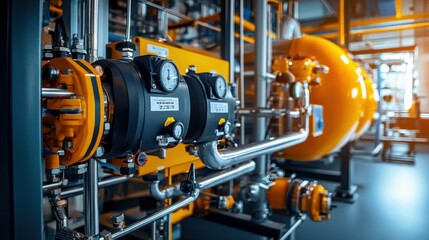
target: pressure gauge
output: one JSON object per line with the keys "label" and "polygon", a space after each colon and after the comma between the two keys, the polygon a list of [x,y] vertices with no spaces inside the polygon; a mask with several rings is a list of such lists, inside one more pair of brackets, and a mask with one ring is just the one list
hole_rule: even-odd
{"label": "pressure gauge", "polygon": [[226,96],[227,90],[227,84],[225,80],[222,76],[218,75],[214,83],[214,95],[218,98],[224,98]]}
{"label": "pressure gauge", "polygon": [[172,123],[170,128],[170,132],[169,134],[176,140],[181,140],[183,138],[184,132],[184,125],[180,122],[175,122],[173,123]]}
{"label": "pressure gauge", "polygon": [[169,61],[166,61],[162,62],[159,68],[157,73],[158,75],[158,84],[160,85],[161,89],[167,92],[172,92],[177,88],[179,84],[179,80],[180,76],[178,70],[176,66],[173,62]]}

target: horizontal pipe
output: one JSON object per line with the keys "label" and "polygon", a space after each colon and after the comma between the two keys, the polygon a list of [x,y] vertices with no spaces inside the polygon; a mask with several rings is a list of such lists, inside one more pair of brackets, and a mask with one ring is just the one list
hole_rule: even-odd
{"label": "horizontal pipe", "polygon": [[52,98],[55,97],[67,97],[75,95],[75,93],[67,91],[68,90],[53,88],[42,88],[42,97]]}
{"label": "horizontal pipe", "polygon": [[42,190],[46,190],[56,188],[62,186],[63,182],[62,179],[61,181],[53,183],[45,184],[44,184],[42,188],[44,189]]}
{"label": "horizontal pipe", "polygon": [[[101,188],[103,188],[112,185],[128,181],[128,177],[126,176],[122,176],[120,177],[114,177],[103,180],[98,182],[98,187]],[[76,188],[70,189],[63,191],[61,191],[60,196],[62,198],[67,198],[78,195],[83,193],[83,187],[80,187]]]}
{"label": "horizontal pipe", "polygon": [[[204,177],[197,180],[199,184],[199,189],[202,190],[221,184],[238,177],[245,174],[249,173],[253,171],[255,167],[255,163],[252,161],[250,161],[233,167]],[[185,194],[180,189],[180,184],[173,185],[162,190],[159,189],[159,185],[160,181],[154,181],[150,183],[150,192],[151,196],[158,200],[163,200],[177,196],[182,196]]]}
{"label": "horizontal pipe", "polygon": [[255,164],[252,160],[247,162],[243,163],[234,167],[216,173],[200,179],[198,181],[200,189],[207,189],[218,185],[238,177],[251,172],[255,169]]}
{"label": "horizontal pipe", "polygon": [[170,9],[145,0],[140,0],[139,2],[150,6],[159,10],[163,11],[167,13],[186,20],[192,21],[193,23],[201,26],[215,31],[220,32],[221,30],[220,28],[209,24],[198,20],[187,16],[178,12],[174,11]]}
{"label": "horizontal pipe", "polygon": [[[361,35],[374,34],[387,32],[398,31],[413,29],[420,28],[424,28],[429,27],[429,22],[422,22],[418,23],[413,23],[405,24],[390,26],[382,26],[374,28],[360,29],[352,29],[350,33],[351,36],[357,36]],[[338,37],[338,32],[329,32],[331,33],[315,34],[315,36],[316,36],[330,39]]]}
{"label": "horizontal pipe", "polygon": [[263,117],[281,117],[287,115],[293,118],[296,118],[300,116],[300,114],[299,110],[295,110],[289,111],[285,109],[264,108],[242,108],[237,111],[238,115],[244,116]]}
{"label": "horizontal pipe", "polygon": [[197,192],[190,196],[185,198],[157,211],[150,215],[136,222],[130,224],[125,228],[121,231],[116,232],[112,233],[112,239],[117,239],[126,235],[132,232],[161,218],[178,210],[179,209],[184,207],[195,201],[198,197],[199,194],[197,190]]}
{"label": "horizontal pipe", "polygon": [[[235,148],[230,148],[218,153],[217,145],[217,141],[208,142],[199,146],[198,154],[205,165],[211,169],[224,169],[228,167],[259,156],[270,154],[303,142],[307,139],[309,130],[307,122],[307,127],[297,132],[289,133],[280,137],[248,144]],[[308,123],[308,116],[306,120]]]}
{"label": "horizontal pipe", "polygon": [[253,158],[273,153],[280,150],[296,145],[305,141],[309,134],[309,112],[311,112],[309,101],[310,96],[308,88],[305,88],[303,97],[304,99],[303,108],[307,110],[304,114],[305,119],[304,126],[299,131],[288,133],[282,136],[252,143],[233,148],[229,148],[219,152],[217,146],[217,141],[214,141],[201,144],[198,148],[198,156],[206,166],[211,169],[223,169],[240,163]]}
{"label": "horizontal pipe", "polygon": [[198,183],[199,188],[195,191],[189,196],[184,199],[174,203],[171,205],[161,209],[150,215],[136,222],[129,224],[126,228],[121,231],[115,232],[112,235],[112,239],[116,239],[124,236],[136,230],[180,209],[188,205],[198,199],[199,194],[200,190],[209,188],[228,181],[242,175],[253,171],[255,167],[255,163],[253,161],[249,161],[232,168],[210,175],[200,179]]}
{"label": "horizontal pipe", "polygon": [[[423,20],[429,18],[429,13],[422,13],[420,14],[403,15],[399,19],[395,16],[383,17],[376,18],[362,19],[352,20],[349,26],[359,28],[363,27],[374,26],[384,24],[401,24],[405,22]],[[301,30],[304,33],[309,34],[313,34],[317,32],[323,31],[338,30],[338,23],[336,22],[334,23],[329,23],[321,25],[313,26],[302,27]]]}

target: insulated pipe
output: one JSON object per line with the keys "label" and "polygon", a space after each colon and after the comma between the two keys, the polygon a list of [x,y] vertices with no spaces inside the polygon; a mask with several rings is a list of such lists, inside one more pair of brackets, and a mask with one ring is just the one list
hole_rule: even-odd
{"label": "insulated pipe", "polygon": [[116,232],[112,233],[112,239],[117,239],[131,233],[132,232],[165,216],[172,213],[173,212],[177,211],[177,210],[186,206],[198,199],[199,193],[197,190],[194,194],[183,199],[157,211],[150,215],[136,222],[130,224],[125,228],[121,231]]}
{"label": "insulated pipe", "polygon": [[[197,180],[199,189],[202,190],[207,189],[226,182],[233,179],[253,171],[255,168],[255,163],[252,161],[248,161],[250,162],[243,163],[239,165],[204,177]],[[180,189],[180,183],[169,187],[162,190],[159,189],[159,181],[153,181],[150,185],[150,192],[151,196],[158,200],[163,200],[177,196],[183,196],[184,194]]]}

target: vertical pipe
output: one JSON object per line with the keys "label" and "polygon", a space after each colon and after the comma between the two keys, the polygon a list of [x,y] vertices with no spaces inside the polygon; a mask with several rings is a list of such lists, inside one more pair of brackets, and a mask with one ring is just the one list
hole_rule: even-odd
{"label": "vertical pipe", "polygon": [[396,18],[401,18],[402,16],[402,0],[395,0],[395,6]]}
{"label": "vertical pipe", "polygon": [[339,31],[339,37],[338,41],[339,45],[344,46],[345,42],[345,21],[344,23],[345,17],[345,0],[338,0],[338,13]]}
{"label": "vertical pipe", "polygon": [[2,216],[0,222],[1,239],[30,239],[44,239],[43,226],[42,161],[41,110],[41,52],[42,0],[31,1],[23,0],[8,0],[0,2],[1,19],[0,24],[3,28],[1,40],[2,52],[1,56],[2,60],[1,69],[2,79],[0,83],[0,106],[2,110],[2,128],[0,136],[0,148],[2,155],[0,163],[0,187],[2,195],[0,202],[0,208]]}
{"label": "vertical pipe", "polygon": [[[381,115],[382,111],[381,109],[382,103],[381,105],[381,100],[380,98],[377,104],[377,108],[378,118],[376,124],[376,131],[374,141],[374,147],[376,147],[380,144],[381,140],[380,139],[382,135],[381,126],[382,128],[382,122]],[[378,96],[381,96],[381,85],[382,81],[381,76],[381,61],[378,61],[377,64],[377,75],[376,73],[377,90]]]}
{"label": "vertical pipe", "polygon": [[87,7],[86,5],[87,11],[87,22],[86,26],[87,34],[87,46],[88,50],[87,50],[89,58],[90,63],[94,62],[94,61],[98,60],[98,16],[99,4],[98,0],[87,0]]}
{"label": "vertical pipe", "polygon": [[127,13],[126,20],[126,26],[125,41],[131,41],[130,35],[131,23],[131,0],[127,0],[127,11],[126,15]]}
{"label": "vertical pipe", "polygon": [[271,4],[267,4],[267,32],[268,34],[266,35],[267,39],[267,70],[270,71],[271,71],[272,59],[272,35],[271,37],[272,30],[272,26],[271,22],[272,16],[272,8]]}
{"label": "vertical pipe", "polygon": [[[255,63],[256,91],[256,107],[266,107],[267,101],[266,87],[267,61],[267,0],[255,0],[254,5],[256,9],[256,17],[255,22],[256,32],[255,41],[256,39],[255,48],[255,59],[258,59]],[[256,221],[262,221],[266,219],[266,194],[262,191],[258,199],[253,206],[252,219]],[[256,181],[261,182],[266,175],[267,169],[266,156],[262,156],[255,159],[256,166],[255,171],[257,177]],[[264,140],[266,127],[266,118],[257,118],[254,136],[256,141]]]}
{"label": "vertical pipe", "polygon": [[157,239],[157,221],[153,221],[155,222],[152,222],[151,227],[151,240],[153,240]]}
{"label": "vertical pipe", "polygon": [[[239,57],[240,65],[240,76],[239,80],[240,94],[240,107],[243,108],[245,107],[244,80],[244,38],[243,40],[244,32],[244,15],[243,11],[244,7],[244,3],[243,0],[240,0],[240,5],[239,9],[240,13],[240,21],[239,32],[240,36],[239,41],[239,49],[240,59]],[[245,118],[243,115],[241,118],[240,140],[241,145],[245,144]]]}
{"label": "vertical pipe", "polygon": [[349,49],[350,26],[350,1],[340,0],[339,1],[338,15],[339,29],[339,41],[339,45],[347,49]]}
{"label": "vertical pipe", "polygon": [[97,57],[100,58],[107,58],[106,49],[105,45],[109,43],[108,35],[109,33],[109,0],[99,0],[98,21],[98,46],[100,46],[97,51]]}
{"label": "vertical pipe", "polygon": [[98,165],[96,160],[90,159],[88,162],[88,169],[86,174],[85,172],[84,187],[84,200],[85,222],[85,234],[99,234],[99,222],[98,199]]}
{"label": "vertical pipe", "polygon": [[234,49],[235,44],[234,41],[235,40],[234,35],[234,14],[235,0],[222,0],[221,5],[221,58],[229,62],[229,82],[232,83],[234,82],[234,63],[235,57],[234,59],[235,54]]}
{"label": "vertical pipe", "polygon": [[[78,20],[78,0],[63,0],[63,9],[64,9],[63,13],[63,17],[67,30],[67,32],[69,36],[73,36],[74,33],[79,33],[78,30],[78,25],[79,21]],[[78,36],[82,37],[81,35]]]}

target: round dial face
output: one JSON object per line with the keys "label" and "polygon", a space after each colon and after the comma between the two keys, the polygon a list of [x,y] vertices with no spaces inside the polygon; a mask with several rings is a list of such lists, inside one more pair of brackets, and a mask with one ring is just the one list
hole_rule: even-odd
{"label": "round dial face", "polygon": [[214,92],[215,96],[219,98],[224,98],[226,96],[227,90],[227,85],[225,79],[223,77],[219,76],[220,77],[217,77],[215,81]]}
{"label": "round dial face", "polygon": [[160,83],[162,89],[168,92],[172,92],[173,91],[178,87],[179,83],[179,78],[180,76],[176,66],[175,66],[173,62],[167,61],[161,65],[158,75],[159,73],[159,85]]}
{"label": "round dial face", "polygon": [[231,124],[228,122],[226,122],[224,126],[224,132],[227,134],[229,134],[231,130]]}
{"label": "round dial face", "polygon": [[174,124],[172,128],[172,132],[171,133],[173,138],[177,140],[180,140],[182,138],[184,131],[184,126],[181,122],[178,122],[174,123]]}

